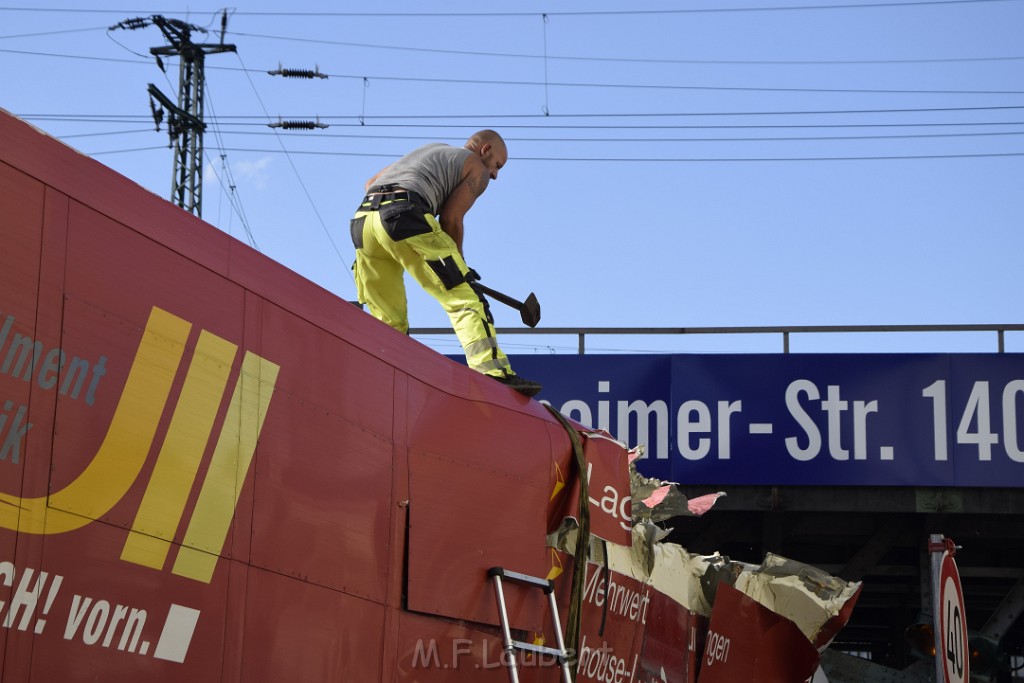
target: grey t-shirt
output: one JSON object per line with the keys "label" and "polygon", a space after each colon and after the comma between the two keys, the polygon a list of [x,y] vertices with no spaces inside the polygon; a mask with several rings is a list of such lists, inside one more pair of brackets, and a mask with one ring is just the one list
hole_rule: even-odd
{"label": "grey t-shirt", "polygon": [[429,203],[432,213],[436,216],[445,201],[460,181],[464,162],[473,152],[463,147],[456,147],[442,143],[430,143],[410,152],[387,168],[375,182],[375,185],[396,185],[419,194]]}

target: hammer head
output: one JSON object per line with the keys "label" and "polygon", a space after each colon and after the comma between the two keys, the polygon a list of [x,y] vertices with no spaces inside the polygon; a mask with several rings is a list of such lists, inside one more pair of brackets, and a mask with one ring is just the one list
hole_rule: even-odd
{"label": "hammer head", "polygon": [[534,293],[531,292],[520,308],[521,316],[523,323],[532,328],[536,327],[539,322],[541,317],[540,304]]}

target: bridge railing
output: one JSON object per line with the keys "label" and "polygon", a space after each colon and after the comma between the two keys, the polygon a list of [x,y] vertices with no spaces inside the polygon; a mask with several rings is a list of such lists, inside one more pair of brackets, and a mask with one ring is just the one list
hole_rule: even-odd
{"label": "bridge railing", "polygon": [[[608,336],[697,335],[779,335],[783,353],[790,353],[790,336],[797,335],[879,333],[952,333],[958,332],[989,333],[994,334],[997,353],[1005,353],[1005,333],[1024,331],[1024,324],[948,324],[944,325],[844,325],[788,326],[694,327],[543,327],[534,328],[502,327],[495,329],[500,338],[509,335],[524,335],[549,337],[572,336],[577,338],[579,355],[585,354],[587,337]],[[410,328],[410,336],[454,335],[452,328]]]}

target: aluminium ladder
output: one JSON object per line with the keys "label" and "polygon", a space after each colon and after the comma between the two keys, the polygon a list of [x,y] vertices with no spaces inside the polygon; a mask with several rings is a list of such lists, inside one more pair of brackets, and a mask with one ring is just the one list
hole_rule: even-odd
{"label": "aluminium ladder", "polygon": [[[551,656],[557,659],[561,667],[563,683],[572,683],[572,677],[569,665],[569,656],[565,646],[554,591],[554,585],[552,581],[508,570],[501,567],[493,567],[487,573],[493,580],[496,595],[503,642],[503,656],[505,657],[511,683],[519,683],[518,666],[516,659],[516,650],[531,652],[537,654]],[[543,590],[548,597],[556,640],[557,648],[547,647],[512,639],[503,590],[503,580]]]}

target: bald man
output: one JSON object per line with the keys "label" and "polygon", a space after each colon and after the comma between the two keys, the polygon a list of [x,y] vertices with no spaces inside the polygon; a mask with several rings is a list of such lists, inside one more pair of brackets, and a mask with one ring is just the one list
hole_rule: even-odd
{"label": "bald man", "polygon": [[436,142],[417,148],[378,173],[365,183],[366,195],[351,222],[351,236],[357,253],[353,269],[359,299],[375,317],[403,333],[409,333],[404,272],[408,273],[445,308],[465,353],[468,366],[531,397],[540,391],[541,385],[514,374],[505,353],[499,348],[486,299],[470,285],[475,273],[467,267],[463,254],[464,216],[509,160],[505,140],[494,130],[482,130],[472,135],[462,148]]}

